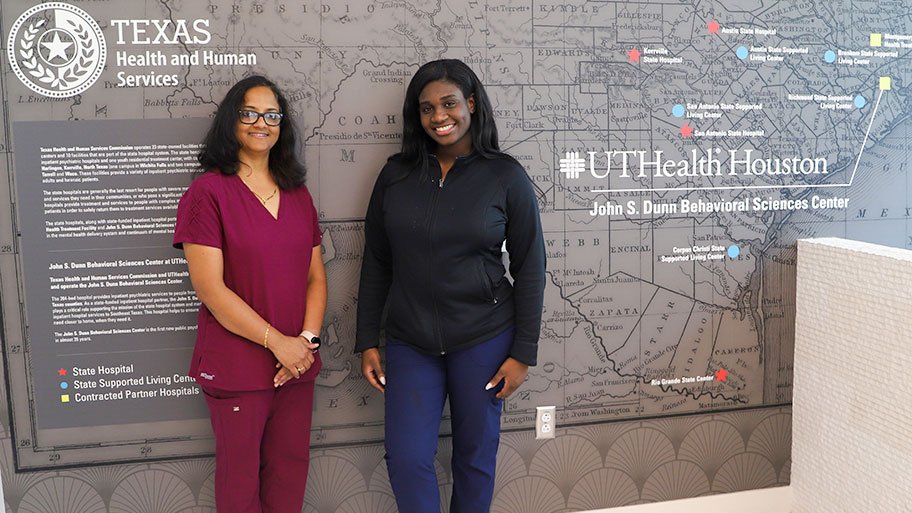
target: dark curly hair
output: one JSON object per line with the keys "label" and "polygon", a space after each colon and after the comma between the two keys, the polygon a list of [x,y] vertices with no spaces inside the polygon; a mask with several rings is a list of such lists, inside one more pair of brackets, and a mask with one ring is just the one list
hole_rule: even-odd
{"label": "dark curly hair", "polygon": [[288,102],[279,88],[265,76],[253,75],[240,80],[229,90],[217,109],[213,121],[203,142],[203,146],[197,158],[203,171],[217,169],[223,174],[232,175],[238,173],[240,144],[235,134],[238,112],[242,106],[247,91],[255,87],[268,87],[275,94],[280,110],[284,115],[279,126],[280,130],[277,142],[269,152],[269,170],[278,187],[284,190],[294,189],[305,183],[306,170],[299,157],[295,124]]}

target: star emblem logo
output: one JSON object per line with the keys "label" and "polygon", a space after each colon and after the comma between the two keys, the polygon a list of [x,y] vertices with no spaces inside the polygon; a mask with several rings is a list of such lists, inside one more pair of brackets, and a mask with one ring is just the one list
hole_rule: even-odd
{"label": "star emblem logo", "polygon": [[75,44],[72,41],[66,42],[60,39],[61,31],[53,31],[53,41],[43,41],[38,44],[47,50],[46,62],[53,63],[56,59],[60,59],[64,62],[70,60],[67,54],[67,50]]}
{"label": "star emblem logo", "polygon": [[707,26],[708,30],[710,34],[718,34],[721,26],[714,18]]}
{"label": "star emblem logo", "polygon": [[66,369],[62,368],[61,367],[58,371],[58,375],[61,376],[66,376],[67,374],[67,373]]}
{"label": "star emblem logo", "polygon": [[727,376],[730,373],[723,368],[718,369],[714,374],[716,381],[727,382]]}
{"label": "star emblem logo", "polygon": [[627,53],[630,62],[640,62],[641,51],[640,53],[637,48],[633,48],[628,52]]}
{"label": "star emblem logo", "polygon": [[686,123],[679,129],[682,137],[685,138],[689,138],[693,137],[694,130],[695,129],[688,124],[690,123]]}
{"label": "star emblem logo", "polygon": [[64,98],[80,94],[94,84],[103,72],[107,55],[107,47],[102,29],[88,13],[66,2],[52,2],[39,3],[25,11],[12,25],[7,40],[6,53],[12,70],[22,83],[36,93],[53,98]]}

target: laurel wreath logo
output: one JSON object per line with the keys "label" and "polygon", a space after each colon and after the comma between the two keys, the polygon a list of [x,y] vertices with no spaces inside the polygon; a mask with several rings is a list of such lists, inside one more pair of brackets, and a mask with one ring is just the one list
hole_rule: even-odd
{"label": "laurel wreath logo", "polygon": [[[102,29],[88,13],[68,3],[62,2],[45,2],[34,6],[23,13],[13,24],[8,35],[6,51],[10,66],[19,80],[31,90],[48,97],[64,98],[80,94],[94,84],[103,72],[106,59],[106,43]],[[53,51],[47,56],[42,50],[43,42],[54,31],[63,32],[72,42],[66,46],[60,47],[61,41],[55,33],[53,44],[46,44]],[[58,64],[61,56],[65,62]]]}
{"label": "laurel wreath logo", "polygon": [[27,69],[29,74],[41,82],[54,88],[67,89],[80,82],[88,74],[92,71],[92,59],[96,51],[88,29],[80,26],[70,20],[66,20],[80,44],[77,57],[72,65],[60,68],[56,71],[50,67],[46,67],[39,61],[36,47],[36,39],[40,29],[44,25],[46,20],[41,19],[36,23],[29,24],[20,41],[20,53],[22,66]]}

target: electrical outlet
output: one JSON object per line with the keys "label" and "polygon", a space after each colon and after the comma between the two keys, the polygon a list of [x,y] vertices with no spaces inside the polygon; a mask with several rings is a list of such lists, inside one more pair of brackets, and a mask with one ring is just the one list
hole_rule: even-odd
{"label": "electrical outlet", "polygon": [[536,408],[537,412],[536,417],[536,439],[547,439],[555,437],[556,423],[556,406],[541,406]]}

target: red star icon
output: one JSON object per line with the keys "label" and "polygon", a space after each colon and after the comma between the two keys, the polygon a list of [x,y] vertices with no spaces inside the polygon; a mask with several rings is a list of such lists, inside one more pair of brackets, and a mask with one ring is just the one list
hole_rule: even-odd
{"label": "red star icon", "polygon": [[717,372],[713,373],[717,381],[719,381],[726,382],[729,372],[724,369],[725,368],[720,368]]}
{"label": "red star icon", "polygon": [[58,375],[61,376],[66,376],[67,374],[67,373],[66,369],[62,368],[61,367],[58,371]]}
{"label": "red star icon", "polygon": [[627,53],[630,62],[640,62],[640,58],[641,54],[637,49],[638,48],[634,48],[628,52]]}
{"label": "red star icon", "polygon": [[720,25],[714,18],[707,26],[708,29],[710,34],[718,34],[721,26]]}
{"label": "red star icon", "polygon": [[695,129],[688,124],[690,123],[686,123],[679,129],[682,137],[687,138],[693,137],[694,130]]}

